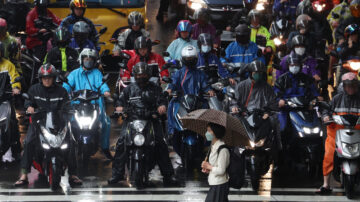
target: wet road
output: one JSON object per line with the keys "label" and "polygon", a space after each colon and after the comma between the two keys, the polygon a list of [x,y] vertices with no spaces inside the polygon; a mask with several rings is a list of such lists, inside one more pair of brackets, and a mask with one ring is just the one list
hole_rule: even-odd
{"label": "wet road", "polygon": [[[80,201],[84,202],[101,201],[204,201],[208,188],[206,180],[206,176],[195,170],[193,175],[188,176],[183,173],[176,162],[179,159],[171,152],[172,161],[182,185],[174,188],[164,188],[162,184],[162,178],[158,169],[154,169],[151,173],[150,177],[151,181],[151,186],[143,190],[137,190],[131,186],[131,182],[127,181],[114,186],[108,186],[107,181],[111,176],[111,162],[105,160],[101,152],[98,152],[94,157],[90,159],[88,172],[79,171],[80,175],[84,182],[83,186],[76,188],[70,188],[68,183],[67,176],[62,177],[61,189],[57,192],[53,192],[49,189],[47,184],[38,179],[38,173],[34,168],[29,176],[30,183],[28,187],[16,189],[12,185],[18,177],[20,169],[18,163],[2,165],[0,175],[0,201]],[[343,191],[338,183],[333,183],[335,188],[333,192],[330,196],[318,196],[313,193],[321,184],[321,179],[309,178],[300,171],[287,171],[283,174],[279,176],[272,174],[272,168],[262,179],[259,193],[252,191],[249,180],[246,186],[240,190],[231,189],[229,197],[230,201],[347,201]],[[156,52],[161,53],[173,39],[173,32],[176,26],[175,15],[169,14],[169,21],[163,24],[159,24],[155,19],[159,2],[158,0],[149,0],[149,6],[147,10],[149,21],[148,28],[151,33],[152,39],[157,39],[161,41],[161,44],[153,48]],[[112,147],[114,147],[119,131],[119,125],[113,120],[112,126],[111,141]],[[108,112],[110,113],[112,109],[109,107]],[[359,196],[356,201],[360,201]]]}

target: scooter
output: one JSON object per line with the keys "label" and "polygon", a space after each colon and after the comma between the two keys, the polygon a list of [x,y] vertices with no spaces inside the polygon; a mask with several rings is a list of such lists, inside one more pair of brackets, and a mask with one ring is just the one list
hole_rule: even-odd
{"label": "scooter", "polygon": [[[81,168],[86,169],[88,165],[90,157],[94,155],[97,152],[99,144],[100,136],[102,128],[101,122],[99,118],[100,109],[98,104],[93,104],[93,102],[99,100],[102,96],[100,92],[100,88],[108,81],[109,73],[103,77],[101,85],[95,90],[87,90],[89,89],[79,90],[71,93],[71,102],[73,102],[74,115],[74,119],[70,123],[71,131],[74,136],[77,143],[77,152],[79,160],[79,164]],[[64,83],[68,83],[67,78],[60,76],[60,78]]]}
{"label": "scooter", "polygon": [[[35,114],[31,114],[31,122],[39,133],[38,136],[39,136],[41,148],[36,151],[35,160],[33,161],[33,165],[41,174],[46,176],[48,180],[50,186],[53,191],[56,191],[60,186],[61,178],[64,174],[67,167],[66,159],[69,155],[70,149],[69,149],[71,140],[73,137],[69,126],[70,124],[68,120],[64,117],[67,112],[59,111],[46,111],[39,109],[40,110],[35,110]],[[29,96],[27,94],[23,94],[24,99],[29,99]]]}
{"label": "scooter", "polygon": [[283,145],[285,145],[285,151],[289,156],[292,162],[299,163],[306,166],[305,168],[308,175],[311,177],[321,176],[321,171],[324,151],[323,140],[323,130],[322,124],[320,118],[319,108],[316,101],[309,100],[305,97],[294,97],[292,98],[286,99],[286,104],[288,108],[289,114],[289,118],[291,125],[291,133],[287,133],[287,135],[283,138],[285,142]]}

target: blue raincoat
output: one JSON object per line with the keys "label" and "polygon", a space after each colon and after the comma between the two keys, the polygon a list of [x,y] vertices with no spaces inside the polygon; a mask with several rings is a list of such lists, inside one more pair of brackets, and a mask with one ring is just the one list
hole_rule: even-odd
{"label": "blue raincoat", "polygon": [[166,51],[170,54],[170,56],[164,58],[167,63],[170,60],[181,60],[181,53],[183,48],[189,45],[191,45],[197,48],[198,48],[197,44],[197,40],[189,39],[189,41],[185,40],[180,37],[179,37],[171,43],[168,47]]}
{"label": "blue raincoat", "polygon": [[[91,40],[87,39],[84,46],[82,47],[83,49],[85,48],[94,49],[92,50],[97,50],[97,49],[94,44]],[[69,48],[70,47],[76,50],[80,49],[80,48],[78,44],[75,39],[76,38],[72,38],[69,44]]]}
{"label": "blue raincoat", "polygon": [[[210,54],[208,58],[208,64],[211,65],[217,65],[218,67],[218,74],[223,78],[228,78],[230,75],[226,69],[223,66],[219,59],[215,54],[211,53]],[[197,66],[198,68],[204,66],[205,66],[205,58],[203,53],[199,53],[199,56]]]}
{"label": "blue raincoat", "polygon": [[[96,91],[98,87],[102,84],[102,80],[103,76],[101,72],[97,69],[85,70],[81,67],[74,70],[69,74],[67,78],[70,86],[64,82],[63,86],[68,92],[82,90],[86,89]],[[110,126],[111,123],[109,118],[106,113],[103,97],[98,100],[92,102],[99,104],[100,114],[100,120],[102,123],[102,128],[101,145],[102,149],[109,149]],[[100,89],[101,94],[104,94],[106,92],[111,92],[107,84],[103,84]]]}

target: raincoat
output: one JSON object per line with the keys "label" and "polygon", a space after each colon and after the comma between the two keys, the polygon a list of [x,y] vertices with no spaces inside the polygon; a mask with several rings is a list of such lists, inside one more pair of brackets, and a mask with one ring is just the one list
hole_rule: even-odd
{"label": "raincoat", "polygon": [[[0,73],[6,72],[9,75],[11,82],[14,82],[16,78],[20,76],[16,69],[16,68],[13,63],[12,63],[8,60],[4,58],[0,58]],[[21,89],[21,84],[19,83],[13,83],[12,86],[12,88],[16,88]]]}
{"label": "raincoat", "polygon": [[[302,72],[312,77],[316,75],[319,75],[320,77],[320,70],[317,69],[317,60],[313,58],[310,56],[305,56],[303,60]],[[293,50],[290,54],[285,56],[280,63],[281,70],[276,70],[276,78],[277,80],[280,76],[289,71],[288,66],[289,66],[287,62],[288,57],[293,54],[296,54]]]}
{"label": "raincoat", "polygon": [[[255,28],[251,28],[251,35],[250,40],[260,46],[267,47],[271,47],[274,53],[276,51],[276,47],[273,40],[270,39],[271,36],[267,28],[263,26],[261,26],[257,29]],[[256,42],[256,38],[260,36],[263,37],[266,39],[266,40],[264,44],[261,43],[263,42],[257,41]]]}
{"label": "raincoat", "polygon": [[284,14],[286,16],[290,17],[290,18],[294,23],[296,20],[296,9],[298,5],[300,2],[300,0],[289,0],[285,2],[281,3],[281,0],[275,0],[273,7],[273,12],[279,14],[280,12]]}
{"label": "raincoat", "polygon": [[207,33],[211,35],[214,41],[214,44],[220,44],[220,36],[216,36],[216,28],[211,24],[207,24],[203,27],[197,23],[193,25],[192,34],[191,38],[195,40],[197,40],[199,35],[203,33]]}
{"label": "raincoat", "polygon": [[70,33],[72,33],[73,27],[74,24],[79,21],[83,21],[87,23],[88,24],[90,28],[89,39],[95,44],[98,42],[99,38],[97,35],[98,33],[93,23],[90,19],[83,17],[78,17],[73,14],[70,14],[70,15],[63,19],[63,20],[60,25],[62,27],[63,27],[67,28]]}
{"label": "raincoat", "polygon": [[75,39],[76,38],[72,38],[69,44],[69,47],[74,49],[78,51],[80,54],[81,50],[83,50],[85,48],[94,49],[92,50],[97,50],[97,49],[94,44],[91,40],[87,39],[81,47],[78,44]]}
{"label": "raincoat", "polygon": [[185,40],[180,37],[179,37],[171,43],[168,47],[166,51],[170,54],[170,56],[164,58],[166,62],[173,59],[174,60],[181,60],[181,53],[184,47],[191,45],[197,48],[198,50],[197,41],[189,38],[189,41]]}
{"label": "raincoat", "polygon": [[[218,69],[218,73],[222,78],[226,78],[230,77],[230,75],[226,69],[225,69],[217,56],[213,53],[209,53],[208,60],[208,65],[217,65]],[[206,65],[205,61],[206,61],[204,53],[199,53],[199,56],[197,66],[198,68],[203,67]]]}
{"label": "raincoat", "polygon": [[[63,86],[68,92],[82,90],[87,89],[97,91],[97,89],[102,83],[103,74],[99,70],[95,68],[91,70],[84,70],[82,66],[76,69],[69,74],[67,78],[70,86],[64,82]],[[102,149],[109,149],[110,125],[111,123],[109,118],[106,114],[106,112],[103,98],[100,98],[99,100],[91,102],[94,104],[97,103],[100,109],[100,119],[102,123],[102,134],[101,138],[102,142]],[[103,84],[100,89],[100,93],[103,94],[106,92],[111,92],[107,84]]]}
{"label": "raincoat", "polygon": [[[172,75],[172,83],[168,86],[173,92],[176,91],[180,93],[180,95],[200,95],[203,93],[207,93],[210,89],[207,83],[207,77],[203,71],[196,69],[192,69],[184,67],[179,70]],[[176,124],[175,118],[174,118],[177,113],[179,107],[179,103],[177,102],[177,98],[173,98],[169,104],[168,111],[168,134],[174,134],[175,130],[181,130]]]}

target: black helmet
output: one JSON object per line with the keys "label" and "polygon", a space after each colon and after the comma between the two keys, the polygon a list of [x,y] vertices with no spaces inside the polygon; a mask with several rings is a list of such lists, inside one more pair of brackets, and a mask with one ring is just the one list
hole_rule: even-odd
{"label": "black helmet", "polygon": [[196,10],[195,11],[193,15],[193,20],[202,20],[204,22],[208,23],[210,21],[210,17],[211,18],[209,13],[207,9],[203,8]]}
{"label": "black helmet", "polygon": [[[198,47],[201,52],[207,53],[211,51],[213,46],[213,40],[211,35],[207,33],[203,33],[201,34],[200,34],[197,41]],[[202,46],[204,46],[208,47],[209,50],[203,50]]]}
{"label": "black helmet", "polygon": [[35,6],[47,6],[49,2],[47,1],[49,0],[35,0],[34,3]]}
{"label": "black helmet", "polygon": [[344,32],[345,38],[347,38],[351,35],[355,34],[359,34],[360,29],[358,25],[356,24],[351,24],[346,27]]}
{"label": "black helmet", "polygon": [[235,32],[237,36],[250,36],[251,32],[251,29],[247,26],[249,25],[243,24],[238,25],[235,29]]}
{"label": "black helmet", "polygon": [[308,29],[310,24],[310,19],[311,19],[308,15],[304,14],[302,14],[298,16],[296,20],[296,28],[297,30],[304,29]]}
{"label": "black helmet", "polygon": [[73,27],[73,34],[76,39],[82,41],[86,41],[84,40],[88,39],[90,31],[90,27],[86,22],[82,21],[79,21],[75,23]]}
{"label": "black helmet", "polygon": [[55,77],[57,76],[57,72],[56,68],[52,65],[48,63],[43,65],[39,68],[38,73],[39,80],[40,79],[44,77]]}
{"label": "black helmet", "polygon": [[304,36],[300,35],[296,35],[296,36],[292,38],[291,42],[292,48],[295,48],[295,46],[305,46],[305,40]]}
{"label": "black helmet", "polygon": [[261,16],[261,12],[259,10],[253,9],[248,13],[248,18],[251,23],[251,20],[257,17],[260,18]]}
{"label": "black helmet", "polygon": [[134,11],[130,13],[128,17],[128,24],[130,27],[135,26],[140,26],[140,27],[144,26],[144,19],[141,13],[137,11]]}
{"label": "black helmet", "polygon": [[71,35],[67,28],[63,27],[58,27],[55,32],[54,35],[54,40],[57,45],[61,47],[64,47],[68,45],[71,38]]}
{"label": "black helmet", "polygon": [[141,36],[137,38],[134,43],[134,49],[136,50],[137,54],[139,54],[138,50],[141,48],[147,48],[148,50],[148,55],[151,51],[152,47],[152,43],[151,39],[148,38],[143,36]]}
{"label": "black helmet", "polygon": [[5,52],[5,48],[3,42],[0,41],[0,59],[4,57]]}
{"label": "black helmet", "polygon": [[265,72],[267,71],[266,67],[264,63],[258,60],[256,60],[250,63],[250,69],[248,69],[252,72]]}

